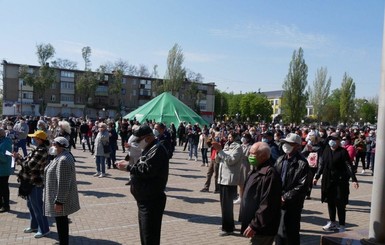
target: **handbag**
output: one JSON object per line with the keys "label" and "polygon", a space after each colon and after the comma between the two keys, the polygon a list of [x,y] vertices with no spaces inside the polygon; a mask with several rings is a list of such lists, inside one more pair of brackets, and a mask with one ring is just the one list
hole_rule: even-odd
{"label": "handbag", "polygon": [[103,150],[105,154],[108,154],[112,151],[111,150],[109,143],[108,143],[104,145],[103,146]]}
{"label": "handbag", "polygon": [[28,195],[32,192],[33,185],[30,182],[23,179],[20,180],[20,185],[18,191],[18,196],[19,196],[24,199],[26,199]]}

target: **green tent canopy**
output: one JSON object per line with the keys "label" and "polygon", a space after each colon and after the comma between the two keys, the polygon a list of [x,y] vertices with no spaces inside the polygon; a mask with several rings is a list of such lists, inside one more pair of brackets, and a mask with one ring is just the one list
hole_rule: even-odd
{"label": "green tent canopy", "polygon": [[138,122],[142,123],[148,120],[165,123],[167,125],[173,122],[177,127],[180,122],[189,122],[193,124],[197,123],[201,126],[209,124],[201,117],[190,108],[178,99],[168,92],[164,92],[150,101],[128,114],[123,117],[124,118],[131,120],[135,118]]}

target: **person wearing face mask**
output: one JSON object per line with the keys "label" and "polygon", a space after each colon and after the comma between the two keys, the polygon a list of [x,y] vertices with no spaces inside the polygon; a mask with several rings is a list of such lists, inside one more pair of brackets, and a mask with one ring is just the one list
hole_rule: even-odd
{"label": "person wearing face mask", "polygon": [[76,172],[73,155],[68,151],[69,143],[67,139],[63,137],[56,137],[53,141],[53,145],[50,149],[50,154],[54,155],[54,159],[45,167],[44,172],[45,179],[44,183],[45,187],[44,196],[44,211],[46,216],[55,217],[59,240],[60,241],[54,244],[69,245],[69,224],[68,215],[75,213],[80,209],[76,177]]}
{"label": "person wearing face mask", "polygon": [[300,244],[300,226],[301,214],[304,202],[308,189],[309,183],[311,180],[308,162],[300,152],[301,148],[302,140],[300,136],[294,133],[288,133],[286,138],[281,140],[283,144],[282,149],[285,154],[279,157],[274,165],[282,181],[281,204],[281,218],[278,232],[274,243],[278,245],[289,244]]}
{"label": "person wearing face mask", "polygon": [[15,147],[16,148],[15,151],[18,151],[20,147],[21,148],[23,152],[23,156],[26,157],[27,155],[27,147],[26,149],[27,144],[27,140],[29,129],[29,127],[24,118],[20,118],[19,122],[17,123],[16,124],[13,129],[14,130],[17,132],[18,137],[18,141]]}
{"label": "person wearing face mask", "polygon": [[157,123],[154,125],[154,129],[153,132],[158,141],[162,143],[168,151],[169,155],[170,160],[171,159],[173,155],[173,151],[172,142],[171,136],[166,127],[165,124],[161,123]]}
{"label": "person wearing face mask", "polygon": [[130,172],[131,176],[131,184],[130,189],[132,194],[137,202],[139,226],[141,244],[160,244],[162,218],[166,203],[166,199],[165,188],[167,184],[169,171],[169,160],[168,151],[164,146],[164,145],[156,140],[152,129],[147,125],[142,125],[132,133],[137,138],[138,146],[143,150],[140,158],[135,164],[130,165],[128,161],[121,161],[117,163],[117,167],[121,170]]}
{"label": "person wearing face mask", "polygon": [[249,152],[248,161],[252,169],[247,178],[245,184],[245,188],[241,203],[239,219],[241,223],[241,234],[251,239],[249,244],[265,244],[263,245],[273,244],[274,238],[277,233],[280,222],[280,212],[278,212],[281,206],[281,191],[282,187],[281,183],[281,179],[274,167],[270,154],[270,148],[265,142],[257,142],[252,145]]}
{"label": "person wearing face mask", "polygon": [[94,175],[94,177],[98,177],[101,178],[105,177],[106,173],[105,168],[107,156],[108,158],[110,154],[110,152],[105,152],[104,146],[109,144],[109,133],[107,129],[107,125],[105,123],[101,122],[102,123],[98,123],[98,133],[95,139],[95,144],[94,142],[95,148],[95,156],[96,168],[97,172]]}
{"label": "person wearing face mask", "polygon": [[0,128],[0,212],[6,212],[10,211],[10,205],[9,201],[10,201],[9,178],[12,172],[11,164],[12,160],[10,156],[5,152],[12,152],[12,142],[10,138],[6,137],[4,129]]}
{"label": "person wearing face mask", "polygon": [[280,155],[283,155],[283,152],[281,152],[277,144],[275,143],[274,138],[274,133],[271,131],[266,131],[262,136],[262,142],[264,142],[268,144],[271,150],[271,157],[273,162],[275,162]]}
{"label": "person wearing face mask", "polygon": [[21,166],[21,169],[18,174],[18,182],[20,183],[18,195],[27,200],[27,204],[30,214],[30,226],[24,229],[24,233],[28,233],[37,232],[34,236],[36,238],[40,238],[46,236],[50,232],[47,218],[44,214],[43,209],[43,201],[44,173],[44,169],[48,162],[48,150],[49,142],[47,139],[47,134],[40,130],[28,135],[28,136],[32,138],[36,146],[27,157],[23,158],[21,156],[18,152],[13,152],[13,156],[17,164]]}
{"label": "person wearing face mask", "polygon": [[241,162],[243,154],[241,145],[235,141],[237,135],[233,132],[230,132],[227,137],[228,141],[224,145],[223,150],[220,143],[216,142],[212,142],[212,146],[216,149],[217,153],[216,161],[219,162],[219,172],[218,180],[220,195],[220,199],[222,218],[222,223],[221,232],[218,234],[221,236],[225,236],[232,235],[235,229],[234,224],[233,201],[236,197],[237,193],[237,186],[239,182],[240,174],[240,170]]}
{"label": "person wearing face mask", "polygon": [[[330,221],[326,225],[322,227],[323,230],[328,231],[334,231],[345,232],[346,209],[349,199],[349,181],[351,177],[355,190],[359,187],[354,171],[352,169],[352,162],[346,149],[340,146],[340,139],[337,133],[332,133],[329,138],[329,146],[324,151],[320,162],[320,166],[313,180],[313,184],[316,185],[322,173],[321,194],[321,202],[327,202]],[[338,214],[339,224],[336,221],[336,213]]]}
{"label": "person wearing face mask", "polygon": [[251,142],[251,135],[248,133],[244,133],[242,136],[241,140],[241,144],[243,153],[241,166],[240,169],[240,177],[238,185],[239,192],[239,196],[234,202],[234,204],[240,204],[241,202],[244,190],[244,186],[246,178],[250,170],[250,165],[248,161],[249,151],[251,147],[252,143]]}

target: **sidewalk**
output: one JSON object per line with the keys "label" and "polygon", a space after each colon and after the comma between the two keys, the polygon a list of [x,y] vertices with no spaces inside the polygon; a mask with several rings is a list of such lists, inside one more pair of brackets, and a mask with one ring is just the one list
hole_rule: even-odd
{"label": "sidewalk", "polygon": [[[93,156],[88,152],[84,152],[80,149],[71,150],[76,158],[77,176],[81,210],[70,216],[72,222],[70,226],[70,244],[80,244],[84,245],[105,244],[109,245],[120,244],[140,244],[138,227],[136,203],[129,191],[129,186],[126,185],[128,173],[113,169],[109,169],[105,178],[97,178],[92,176],[95,172],[95,166]],[[170,171],[167,189],[167,202],[163,220],[161,244],[248,244],[248,239],[240,235],[223,237],[218,236],[221,219],[219,201],[219,195],[212,192],[202,194],[199,190],[203,187],[205,179],[207,167],[201,167],[200,157],[197,162],[187,160],[187,152],[183,152],[181,147],[177,147],[173,158],[170,163]],[[51,244],[57,240],[57,234],[54,219],[50,218],[52,232],[48,237],[35,239],[32,234],[24,234],[23,229],[29,226],[29,215],[25,200],[17,196],[18,184],[14,175],[10,177],[11,194],[11,212],[0,214],[0,244]],[[306,200],[301,223],[301,245],[320,244],[320,236],[327,234],[321,228],[328,221],[327,205],[320,202],[320,190],[318,185],[313,191],[311,200]],[[350,203],[347,208],[347,221],[346,226],[348,231],[368,229],[371,197],[372,176],[357,174],[360,185],[358,190],[351,188]],[[234,212],[234,218],[238,219],[239,205],[235,205]],[[123,159],[125,155],[119,149],[117,155],[118,159]],[[239,232],[240,226],[238,222],[236,226]]]}

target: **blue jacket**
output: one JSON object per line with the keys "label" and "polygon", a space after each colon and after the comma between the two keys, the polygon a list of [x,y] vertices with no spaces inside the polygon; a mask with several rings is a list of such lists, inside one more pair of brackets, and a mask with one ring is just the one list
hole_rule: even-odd
{"label": "blue jacket", "polygon": [[12,157],[5,154],[6,151],[12,152],[12,142],[10,138],[6,137],[2,137],[1,139],[0,137],[0,176],[10,176],[12,172],[11,166],[12,158]]}

